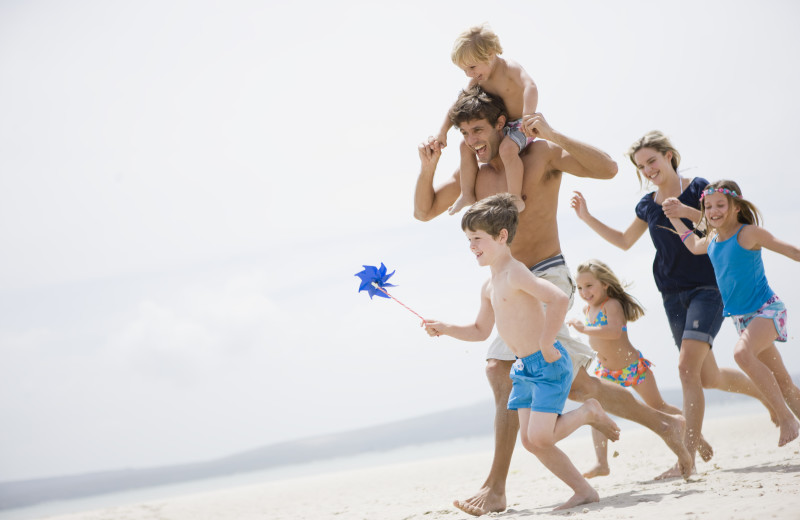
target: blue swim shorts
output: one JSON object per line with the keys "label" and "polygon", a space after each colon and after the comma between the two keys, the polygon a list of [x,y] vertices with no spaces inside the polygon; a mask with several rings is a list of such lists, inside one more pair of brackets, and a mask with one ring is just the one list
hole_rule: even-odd
{"label": "blue swim shorts", "polygon": [[554,345],[561,354],[561,358],[552,363],[546,363],[540,350],[524,358],[517,359],[511,368],[510,375],[513,384],[507,407],[510,411],[529,407],[532,411],[561,414],[564,408],[570,389],[572,381],[572,364],[569,355],[560,342],[556,341]]}
{"label": "blue swim shorts", "polygon": [[677,292],[662,294],[663,303],[675,344],[679,349],[683,339],[697,340],[712,345],[715,337],[719,331],[724,320],[722,312],[723,304],[719,290],[716,286],[704,286]]}

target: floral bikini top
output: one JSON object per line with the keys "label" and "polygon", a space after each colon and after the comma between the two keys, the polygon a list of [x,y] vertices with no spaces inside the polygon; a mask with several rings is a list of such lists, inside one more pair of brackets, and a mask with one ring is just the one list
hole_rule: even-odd
{"label": "floral bikini top", "polygon": [[[600,310],[597,314],[593,321],[589,321],[588,312],[589,307],[587,306],[585,313],[585,323],[587,326],[598,327],[608,325],[608,320],[607,315],[605,311],[604,304],[608,301],[609,297],[607,297],[600,305]],[[623,324],[622,329],[623,331],[627,331],[627,326]]]}

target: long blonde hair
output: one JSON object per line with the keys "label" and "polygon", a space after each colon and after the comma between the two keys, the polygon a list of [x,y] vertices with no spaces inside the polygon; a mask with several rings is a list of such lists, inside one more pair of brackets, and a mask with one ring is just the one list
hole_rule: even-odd
{"label": "long blonde hair", "polygon": [[635,321],[644,315],[645,311],[637,299],[625,291],[625,287],[608,265],[601,261],[596,259],[590,259],[580,264],[577,269],[577,273],[590,273],[599,281],[607,286],[607,292],[608,296],[617,300],[621,303],[626,321],[632,322]]}

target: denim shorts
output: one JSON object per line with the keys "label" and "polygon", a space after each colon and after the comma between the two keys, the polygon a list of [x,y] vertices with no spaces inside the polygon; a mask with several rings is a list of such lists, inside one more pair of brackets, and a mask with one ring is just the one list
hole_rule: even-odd
{"label": "denim shorts", "polygon": [[510,373],[512,385],[507,407],[510,411],[529,407],[532,411],[561,414],[565,405],[572,381],[572,362],[568,353],[557,340],[554,345],[561,354],[559,359],[551,363],[545,361],[540,350],[524,358],[518,358],[512,366]]}
{"label": "denim shorts", "polygon": [[680,349],[681,342],[685,339],[701,341],[713,346],[713,341],[720,329],[724,319],[722,312],[723,304],[719,290],[716,286],[704,286],[678,292],[662,294],[664,308],[667,315],[672,335],[676,345]]}

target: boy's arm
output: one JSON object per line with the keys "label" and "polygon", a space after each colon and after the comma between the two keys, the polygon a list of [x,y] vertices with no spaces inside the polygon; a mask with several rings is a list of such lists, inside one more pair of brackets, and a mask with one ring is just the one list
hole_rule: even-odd
{"label": "boy's arm", "polygon": [[423,324],[428,334],[432,336],[438,336],[444,334],[463,341],[482,341],[487,339],[490,335],[494,325],[494,313],[489,294],[489,280],[484,285],[481,291],[481,303],[479,311],[474,323],[467,325],[455,325],[432,320],[430,321],[426,320]]}
{"label": "boy's arm", "polygon": [[554,130],[544,118],[540,112],[524,116],[522,126],[526,135],[538,137],[550,142],[549,162],[551,169],[568,173],[580,177],[585,177],[599,179],[609,179],[614,177],[618,170],[617,163],[606,153],[592,146],[574,139]]}
{"label": "boy's arm", "polygon": [[740,234],[741,239],[740,242],[742,246],[748,249],[754,249],[762,247],[783,255],[796,261],[800,261],[800,248],[777,238],[772,233],[759,226],[751,225],[746,227]]}
{"label": "boy's arm", "polygon": [[537,277],[525,268],[520,268],[513,271],[510,275],[510,284],[514,287],[531,295],[545,305],[545,317],[539,340],[539,346],[546,361],[553,362],[559,358],[560,354],[554,347],[556,336],[564,322],[569,304],[569,299],[562,290],[549,281]]}
{"label": "boy's arm", "polygon": [[536,113],[536,109],[538,104],[538,89],[534,82],[528,77],[529,82],[526,82],[523,92],[523,115],[533,114]]}
{"label": "boy's arm", "polygon": [[444,121],[440,130],[436,137],[436,141],[440,142],[441,148],[445,148],[447,145],[447,135],[450,129],[453,125],[449,117],[449,111],[445,117]]}
{"label": "boy's arm", "polygon": [[538,89],[534,81],[520,65],[515,63],[509,70],[512,80],[522,88],[523,92],[523,115],[531,115],[535,113],[538,105]]}
{"label": "boy's arm", "polygon": [[680,236],[682,241],[689,251],[696,255],[707,254],[710,241],[710,237],[701,238],[694,234],[694,230],[690,230],[679,218],[671,218],[670,221],[673,226]]}
{"label": "boy's arm", "polygon": [[[444,121],[441,127],[437,136],[436,135],[436,140],[441,144],[441,148],[445,148],[447,145],[447,135],[450,129],[453,125],[449,117],[449,109],[445,116]],[[478,82],[474,79],[471,79],[468,83],[466,90],[474,86]]]}
{"label": "boy's arm", "polygon": [[420,172],[417,180],[414,197],[414,218],[423,221],[428,221],[442,213],[454,203],[460,193],[460,187],[458,171],[441,185],[434,189],[433,180],[441,153],[441,146],[431,137],[425,142],[421,143],[418,148],[421,164]]}

